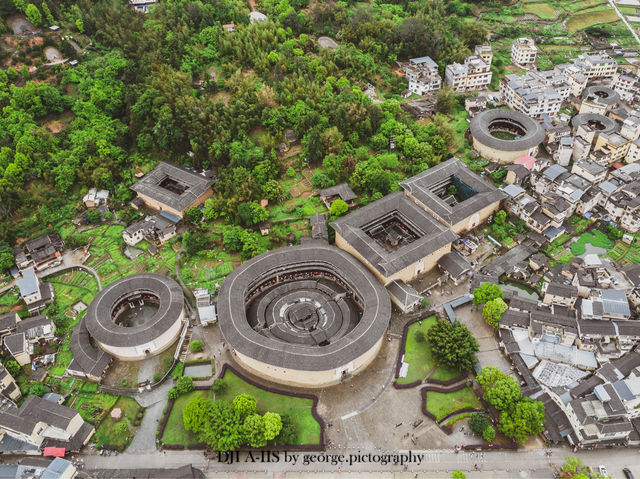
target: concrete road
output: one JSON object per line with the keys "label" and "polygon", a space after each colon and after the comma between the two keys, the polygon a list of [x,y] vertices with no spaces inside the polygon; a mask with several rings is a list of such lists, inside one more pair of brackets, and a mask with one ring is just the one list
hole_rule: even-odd
{"label": "concrete road", "polygon": [[[179,451],[126,453],[108,457],[93,455],[84,455],[85,469],[100,468],[174,467],[189,463],[205,471],[210,478],[229,477],[300,478],[339,472],[347,477],[364,477],[364,473],[377,472],[382,474],[373,477],[408,479],[412,477],[435,478],[448,478],[451,472],[459,469],[466,473],[468,479],[511,478],[551,479],[555,468],[559,467],[572,452],[569,448],[555,448],[551,457],[547,457],[545,449],[537,449],[503,452],[486,452],[483,456],[477,453],[464,452],[456,454],[449,450],[412,450],[410,460],[405,456],[406,466],[394,463],[394,458],[385,456],[410,453],[405,451],[387,453],[379,450],[340,449],[329,452],[289,453],[279,452],[278,456],[256,453],[252,455],[245,453],[234,454],[232,464],[229,457],[222,457],[220,461],[215,456],[208,462],[201,451]],[[582,451],[576,454],[588,465],[596,467],[601,464],[606,466],[612,479],[623,479],[622,468],[629,467],[636,477],[640,477],[640,453],[637,448],[623,448]],[[475,471],[476,463],[479,471]]]}

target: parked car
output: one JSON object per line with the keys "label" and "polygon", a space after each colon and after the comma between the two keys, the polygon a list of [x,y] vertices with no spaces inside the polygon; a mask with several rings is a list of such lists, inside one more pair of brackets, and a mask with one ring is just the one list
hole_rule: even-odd
{"label": "parked car", "polygon": [[600,474],[604,476],[608,476],[608,473],[606,467],[603,465],[599,465],[598,468]]}
{"label": "parked car", "polygon": [[624,474],[626,479],[634,479],[634,475],[632,473],[628,468],[624,468],[623,471]]}

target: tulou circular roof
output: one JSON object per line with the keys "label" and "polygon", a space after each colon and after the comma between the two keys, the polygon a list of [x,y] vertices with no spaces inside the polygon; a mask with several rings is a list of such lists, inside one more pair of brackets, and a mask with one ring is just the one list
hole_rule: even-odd
{"label": "tulou circular roof", "polygon": [[[501,109],[489,109],[478,114],[471,120],[470,129],[472,136],[481,143],[497,150],[506,151],[525,151],[540,144],[544,138],[544,130],[538,122],[525,114],[513,110]],[[509,140],[497,138],[491,134],[491,126],[497,123],[511,124],[525,133],[517,139]]]}
{"label": "tulou circular roof", "polygon": [[[111,284],[101,291],[89,305],[85,319],[86,328],[94,339],[103,344],[116,347],[133,347],[147,343],[160,336],[173,325],[183,312],[184,300],[183,292],[177,282],[170,278],[162,275],[150,273],[144,273],[126,277]],[[157,297],[159,301],[159,306],[155,314],[141,325],[132,327],[123,327],[116,324],[112,318],[113,309],[125,299],[139,293],[151,294]]]}
{"label": "tulou circular roof", "polygon": [[233,272],[223,283],[218,298],[218,320],[224,338],[237,352],[261,362],[284,368],[305,371],[323,371],[338,368],[361,356],[375,346],[387,329],[391,313],[391,304],[387,292],[375,277],[353,256],[325,243],[311,241],[302,245],[270,251],[248,261]]}

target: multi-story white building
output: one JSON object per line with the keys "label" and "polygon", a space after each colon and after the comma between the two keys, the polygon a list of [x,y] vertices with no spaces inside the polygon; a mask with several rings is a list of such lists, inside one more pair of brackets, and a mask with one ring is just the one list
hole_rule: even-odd
{"label": "multi-story white building", "polygon": [[466,58],[464,64],[454,63],[447,66],[445,72],[445,84],[457,92],[460,93],[475,91],[484,89],[491,83],[492,73],[490,67],[481,57],[473,55]]}
{"label": "multi-story white building", "polygon": [[601,78],[611,78],[616,74],[618,66],[617,62],[607,54],[603,52],[589,52],[581,54],[575,61],[574,64],[581,69],[588,79]]}
{"label": "multi-story white building", "polygon": [[636,78],[629,75],[619,74],[621,73],[616,73],[613,77],[611,87],[619,94],[621,99],[628,102],[632,102],[636,96],[637,93],[640,86],[638,83]]}
{"label": "multi-story white building", "polygon": [[636,162],[640,160],[640,140],[635,140],[629,144],[629,149],[625,158],[626,163],[631,163]]}
{"label": "multi-story white building", "polygon": [[438,65],[428,56],[416,58],[410,60],[402,66],[408,81],[408,87],[409,91],[422,96],[432,91],[440,90],[442,85],[442,80],[438,72]]}
{"label": "multi-story white building", "polygon": [[535,64],[535,62],[538,50],[532,38],[523,37],[515,40],[514,41],[511,48],[511,59],[513,64],[526,68],[531,67]]}
{"label": "multi-story white building", "polygon": [[479,56],[487,65],[492,65],[492,56],[493,58],[492,47],[489,45],[476,45],[474,51],[475,56]]}
{"label": "multi-story white building", "polygon": [[569,84],[570,90],[570,94],[576,97],[581,97],[583,92],[586,87],[588,80],[582,69],[573,64],[569,64],[559,64],[553,69],[565,75],[567,83]]}
{"label": "multi-story white building", "polygon": [[506,104],[511,108],[533,117],[539,117],[545,114],[555,116],[560,109],[562,104],[570,95],[571,89],[564,74],[556,69],[547,71],[530,71],[524,75],[510,74],[505,76],[500,83],[500,92]]}

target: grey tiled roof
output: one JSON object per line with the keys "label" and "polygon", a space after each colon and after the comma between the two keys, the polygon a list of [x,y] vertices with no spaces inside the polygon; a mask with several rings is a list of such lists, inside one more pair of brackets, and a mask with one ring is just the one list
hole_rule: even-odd
{"label": "grey tiled roof", "polygon": [[354,200],[358,197],[349,186],[347,183],[342,183],[340,184],[323,189],[319,190],[319,195],[322,197],[326,197],[339,196],[343,201],[348,202]]}
{"label": "grey tiled roof", "polygon": [[[513,110],[499,109],[490,109],[478,114],[471,120],[470,129],[472,136],[481,143],[492,148],[503,151],[522,151],[527,150],[540,144],[543,140],[545,135],[544,130],[540,124],[527,115]],[[525,135],[516,140],[506,140],[495,137],[489,132],[489,127],[493,122],[500,120],[516,122],[526,131]]]}
{"label": "grey tiled roof", "polygon": [[[143,273],[126,277],[111,284],[104,289],[96,296],[88,307],[84,322],[91,336],[102,344],[118,347],[132,347],[142,345],[156,339],[172,326],[182,312],[184,305],[184,295],[178,283],[166,276],[150,273]],[[114,306],[124,295],[131,294],[137,290],[152,293],[159,298],[159,306],[154,316],[141,325],[130,327],[120,327],[112,319],[111,313]]]}
{"label": "grey tiled roof", "polygon": [[86,327],[85,318],[82,318],[77,326],[73,329],[71,343],[71,350],[73,354],[73,358],[72,362],[69,366],[69,371],[79,371],[91,376],[98,377],[105,371],[112,357],[104,351],[93,346],[91,342],[89,333]]}
{"label": "grey tiled roof", "polygon": [[[381,338],[388,326],[391,313],[391,304],[387,292],[378,280],[354,257],[342,250],[319,241],[310,241],[301,245],[269,251],[246,262],[224,280],[218,296],[218,316],[221,332],[232,349],[255,360],[278,367],[307,371],[325,371],[343,366],[371,349]],[[274,279],[278,273],[282,274],[303,271],[325,271],[335,275],[348,285],[363,305],[362,313],[355,327],[325,346],[296,343],[262,335],[249,324],[245,307],[245,297],[264,282]]]}
{"label": "grey tiled roof", "polygon": [[394,280],[387,285],[386,288],[390,294],[394,297],[406,308],[411,306],[422,300],[422,296],[412,287],[403,281]]}
{"label": "grey tiled roof", "polygon": [[462,256],[456,252],[450,252],[441,257],[438,261],[438,264],[453,277],[457,278],[461,276],[467,272],[471,270],[471,264]]}
{"label": "grey tiled roof", "polygon": [[[388,277],[454,241],[458,236],[435,219],[416,204],[403,193],[399,191],[386,196],[343,217],[331,223],[335,231],[339,234],[378,271],[384,276]],[[421,235],[418,239],[407,245],[400,247],[395,252],[388,252],[361,229],[366,225],[393,212],[400,214],[406,222],[410,222]]]}
{"label": "grey tiled roof", "polygon": [[[148,174],[135,184],[131,186],[131,190],[149,197],[169,207],[178,211],[183,211],[189,207],[193,202],[210,188],[214,181],[205,177],[168,163],[162,162]],[[181,194],[178,194],[161,187],[160,183],[168,177],[174,179],[188,188]]]}
{"label": "grey tiled roof", "polygon": [[[462,161],[455,157],[445,162],[424,171],[400,183],[402,188],[419,202],[431,211],[442,221],[448,225],[452,226],[480,211],[491,204],[507,197],[506,193],[490,184],[468,169]],[[452,176],[456,177],[463,183],[475,190],[476,194],[465,200],[452,206],[449,205],[433,192],[434,187]]]}

